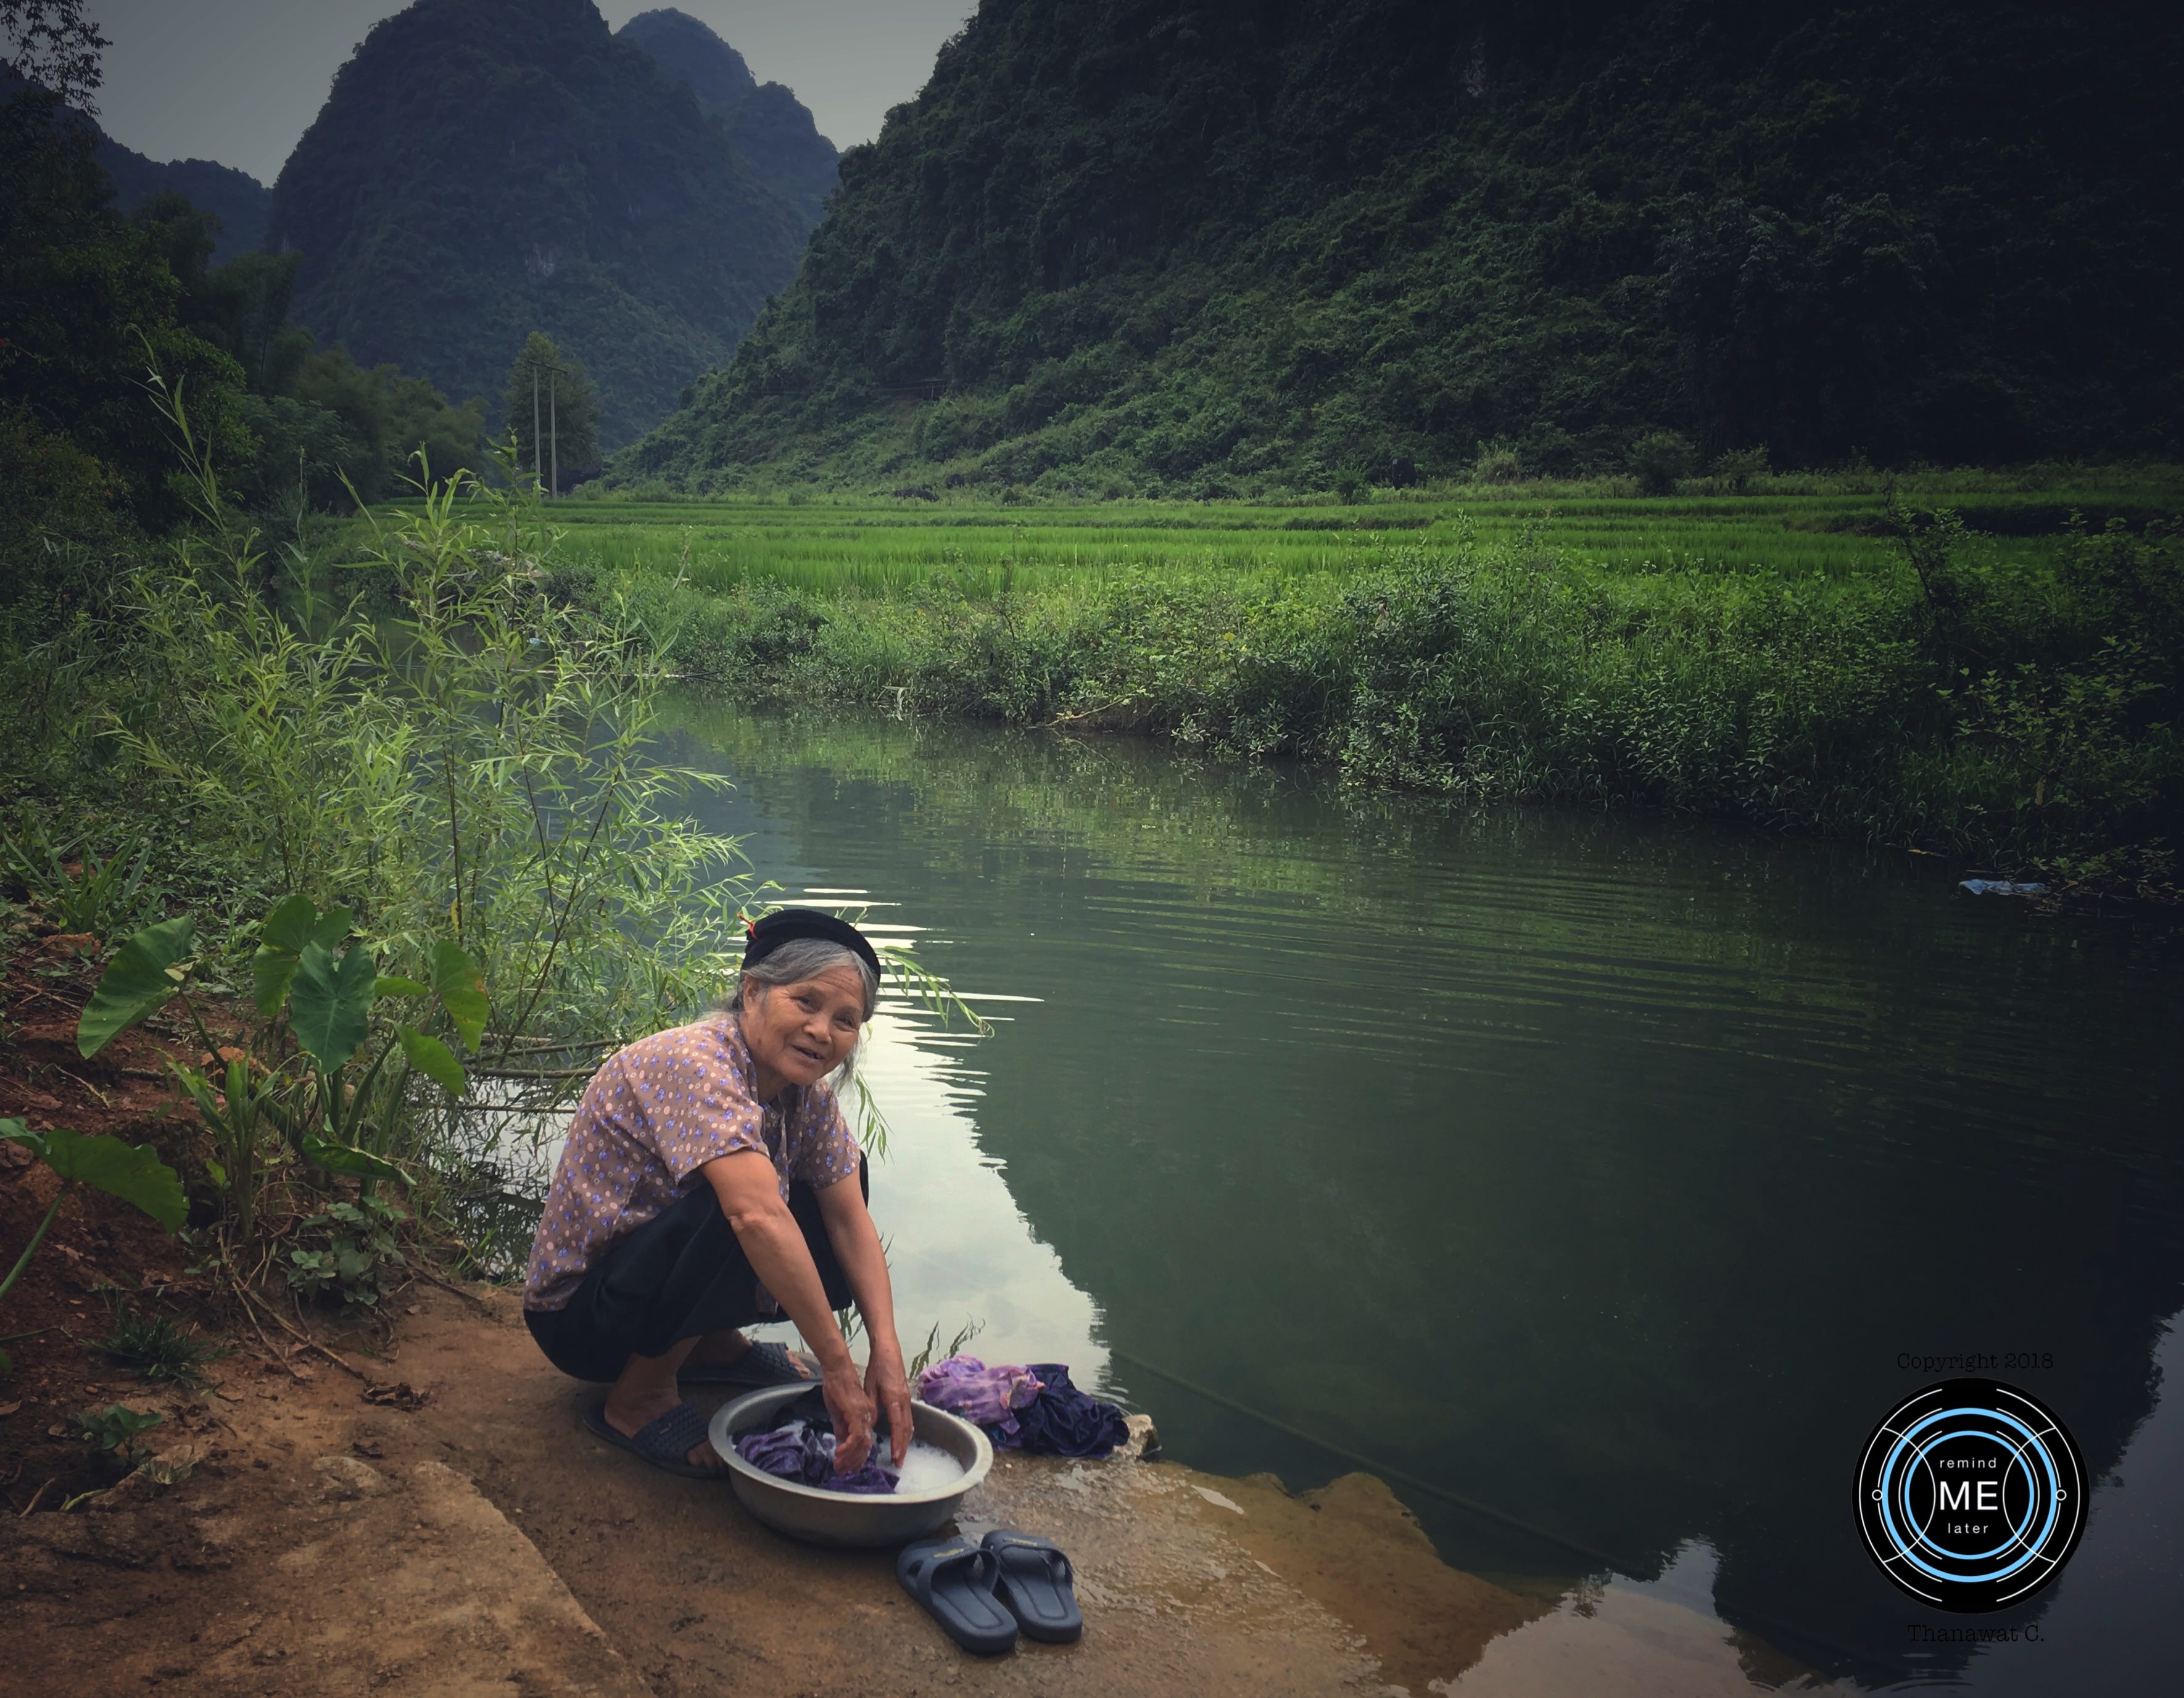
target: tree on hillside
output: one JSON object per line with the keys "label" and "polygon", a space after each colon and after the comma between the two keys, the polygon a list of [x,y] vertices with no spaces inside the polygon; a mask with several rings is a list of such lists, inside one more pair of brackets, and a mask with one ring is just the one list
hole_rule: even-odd
{"label": "tree on hillside", "polygon": [[0,0],[0,35],[7,41],[6,63],[25,79],[42,86],[83,113],[97,114],[91,97],[103,80],[100,55],[109,42],[84,14],[83,0]]}
{"label": "tree on hillside", "polygon": [[[0,409],[14,414],[18,432],[65,440],[113,475],[116,494],[147,526],[169,523],[179,509],[167,481],[174,454],[141,385],[147,365],[154,363],[189,396],[193,418],[224,470],[247,456],[252,444],[236,419],[231,398],[242,374],[222,350],[177,320],[181,289],[166,259],[170,245],[164,232],[121,220],[111,211],[112,185],[94,156],[96,131],[64,107],[54,92],[18,86],[0,111]],[[18,476],[16,468],[0,465],[0,477]]]}
{"label": "tree on hillside", "polygon": [[564,355],[550,337],[534,331],[509,371],[503,399],[504,430],[515,437],[520,467],[538,472],[543,482],[558,481],[555,493],[596,471],[600,459],[598,444],[599,414],[592,385],[581,364]]}

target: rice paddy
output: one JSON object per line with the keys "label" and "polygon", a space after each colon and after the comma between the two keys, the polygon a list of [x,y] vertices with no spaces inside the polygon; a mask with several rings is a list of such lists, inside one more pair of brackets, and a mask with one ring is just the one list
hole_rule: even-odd
{"label": "rice paddy", "polygon": [[[593,567],[683,577],[696,588],[717,592],[760,581],[812,593],[890,596],[936,578],[972,591],[982,584],[1030,589],[1139,571],[1178,576],[1340,576],[1380,564],[1396,548],[1449,548],[1468,536],[1483,546],[1532,537],[1557,552],[1609,574],[1758,574],[1793,581],[1854,581],[1889,570],[1900,557],[1885,522],[1886,493],[1877,482],[1860,488],[1791,487],[1748,495],[1704,494],[1657,498],[1535,488],[1391,494],[1357,505],[1116,501],[1078,506],[1010,505],[950,496],[724,499],[673,503],[566,499],[550,509],[565,556]],[[2074,511],[2097,525],[2114,515],[2138,525],[2184,509],[2184,476],[2106,474],[2051,487],[2014,487],[2004,478],[1907,480],[1897,498],[1912,507],[1954,506],[1998,553],[2020,558],[2047,553]]]}

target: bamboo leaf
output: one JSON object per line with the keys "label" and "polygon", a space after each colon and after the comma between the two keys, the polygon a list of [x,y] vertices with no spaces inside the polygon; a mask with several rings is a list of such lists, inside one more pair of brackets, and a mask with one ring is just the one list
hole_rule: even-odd
{"label": "bamboo leaf", "polygon": [[399,996],[410,997],[427,996],[432,994],[431,987],[416,980],[400,976],[383,975],[377,978],[375,988],[375,997]]}
{"label": "bamboo leaf", "polygon": [[443,939],[435,945],[432,961],[432,987],[466,1046],[474,1051],[478,1048],[490,1010],[481,972],[469,955],[454,942]]}
{"label": "bamboo leaf", "polygon": [[86,1058],[97,1054],[121,1033],[157,1011],[180,990],[183,977],[182,964],[188,960],[194,942],[194,919],[187,915],[146,927],[129,938],[109,965],[78,1023],[79,1052]]}
{"label": "bamboo leaf", "polygon": [[440,1084],[451,1096],[460,1097],[467,1088],[467,1078],[464,1069],[450,1050],[440,1040],[406,1026],[397,1027],[398,1038],[410,1066]]}
{"label": "bamboo leaf", "polygon": [[345,1064],[365,1040],[376,977],[376,964],[368,950],[354,948],[337,960],[315,939],[299,953],[291,994],[291,1023],[300,1047],[330,1073]]}

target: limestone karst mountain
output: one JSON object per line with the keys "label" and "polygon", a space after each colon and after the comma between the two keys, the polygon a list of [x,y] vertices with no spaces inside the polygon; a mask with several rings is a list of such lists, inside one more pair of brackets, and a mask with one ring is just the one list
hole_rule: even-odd
{"label": "limestone karst mountain", "polygon": [[362,362],[393,361],[456,395],[493,394],[531,331],[542,331],[583,365],[597,387],[603,447],[625,443],[671,410],[679,391],[728,356],[766,299],[791,279],[810,222],[804,189],[772,186],[694,92],[632,41],[616,39],[591,0],[422,0],[376,25],[337,75],[325,106],[287,163],[274,189],[269,241],[301,252],[294,313],[323,344],[340,341]]}
{"label": "limestone karst mountain", "polygon": [[739,53],[700,21],[671,8],[639,13],[616,34],[650,52],[670,76],[688,84],[706,114],[721,121],[740,154],[761,181],[790,198],[812,225],[819,221],[827,196],[838,185],[838,151],[817,130],[812,114],[784,85],[758,81]]}

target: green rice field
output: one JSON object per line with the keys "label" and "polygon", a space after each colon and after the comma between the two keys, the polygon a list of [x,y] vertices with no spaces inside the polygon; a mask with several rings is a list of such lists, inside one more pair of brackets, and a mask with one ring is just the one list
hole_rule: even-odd
{"label": "green rice field", "polygon": [[[1056,506],[909,498],[735,499],[660,503],[566,498],[549,509],[566,557],[599,568],[684,576],[699,589],[723,590],[760,580],[809,591],[889,595],[938,576],[972,588],[981,581],[1032,588],[1052,580],[1148,570],[1178,576],[1339,576],[1384,561],[1392,548],[1449,547],[1468,533],[1480,544],[1516,541],[1527,531],[1552,549],[1611,574],[1763,574],[1795,581],[1861,579],[1899,558],[1884,523],[1885,493],[1879,487],[1649,498],[1529,489],[1389,496],[1354,506],[1128,502]],[[1910,507],[1952,506],[2002,554],[2023,560],[2050,551],[2073,511],[2097,526],[2116,515],[2139,526],[2184,511],[2184,475],[2099,475],[2050,487],[2014,487],[2003,478],[1908,480],[1897,498]]]}

